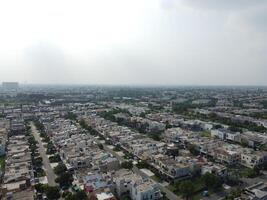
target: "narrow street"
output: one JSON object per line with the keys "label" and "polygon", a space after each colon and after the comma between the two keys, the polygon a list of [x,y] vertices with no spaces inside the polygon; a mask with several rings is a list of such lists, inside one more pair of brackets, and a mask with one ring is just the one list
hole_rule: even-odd
{"label": "narrow street", "polygon": [[43,145],[42,142],[42,138],[40,136],[39,132],[35,126],[33,122],[30,123],[31,127],[32,133],[35,139],[38,143],[38,148],[40,155],[41,156],[43,160],[44,170],[45,170],[48,182],[48,185],[52,186],[56,186],[56,184],[55,180],[56,176],[50,164],[49,158],[48,157],[46,153],[46,149]]}

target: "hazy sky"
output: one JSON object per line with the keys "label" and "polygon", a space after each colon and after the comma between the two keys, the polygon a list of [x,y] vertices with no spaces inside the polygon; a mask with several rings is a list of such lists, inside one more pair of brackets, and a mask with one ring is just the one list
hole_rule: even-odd
{"label": "hazy sky", "polygon": [[1,0],[0,5],[0,81],[18,81],[22,83],[44,83],[63,84],[67,83],[82,84],[139,84],[176,85],[267,85],[267,0],[41,0]]}

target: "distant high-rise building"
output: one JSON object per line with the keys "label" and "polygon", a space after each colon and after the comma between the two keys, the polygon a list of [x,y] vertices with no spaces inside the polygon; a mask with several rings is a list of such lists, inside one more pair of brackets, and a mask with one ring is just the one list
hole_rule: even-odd
{"label": "distant high-rise building", "polygon": [[2,85],[3,89],[8,90],[17,90],[19,87],[19,83],[17,82],[3,82]]}

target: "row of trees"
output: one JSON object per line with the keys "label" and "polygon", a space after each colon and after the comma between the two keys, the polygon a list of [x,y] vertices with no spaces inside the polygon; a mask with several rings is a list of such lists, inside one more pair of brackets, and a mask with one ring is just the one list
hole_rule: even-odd
{"label": "row of trees", "polygon": [[122,163],[121,164],[121,168],[127,169],[131,170],[133,167],[133,163],[130,161],[126,161]]}
{"label": "row of trees", "polygon": [[[117,123],[122,126],[126,126],[134,129],[141,133],[146,134],[151,138],[157,141],[160,141],[161,139],[161,132],[156,129],[154,130],[150,130],[149,125],[149,123],[145,122],[135,121],[131,121],[129,120],[132,115],[127,110],[123,109],[113,109],[113,110],[106,112],[101,113],[101,117],[105,118],[106,119]],[[119,113],[124,113],[128,115],[130,117],[126,119],[118,117],[117,119],[115,116],[115,114]],[[167,125],[166,126],[167,128]]]}
{"label": "row of trees", "polygon": [[[60,198],[61,197],[60,188],[57,186],[50,186],[46,184],[47,185],[41,184],[36,184],[35,187],[36,191],[41,194],[45,194],[47,196],[48,200],[56,200]],[[88,199],[87,194],[83,191],[78,191],[74,193],[67,191],[63,193],[62,196],[65,200],[86,200]]]}
{"label": "row of trees", "polygon": [[175,104],[175,102],[172,106],[172,110],[174,113],[181,114],[186,114],[188,113],[190,109],[206,107],[212,107],[216,105],[217,101],[218,100],[214,98],[210,98],[209,101],[209,102],[202,104],[193,104],[192,101],[194,100],[188,100],[184,102],[178,103]]}
{"label": "row of trees", "polygon": [[77,115],[76,114],[72,112],[68,112],[66,116],[64,117],[67,119],[69,119],[75,121],[77,120]]}
{"label": "row of trees", "polygon": [[[49,200],[56,200],[60,198],[61,196],[61,191],[60,187],[56,186],[50,186],[46,184],[36,184],[35,187],[37,193],[41,194],[45,194],[48,199]],[[62,197],[67,200],[86,200],[88,199],[87,194],[83,191],[78,191],[73,193],[68,190],[67,189],[64,193],[63,191]],[[62,166],[60,166],[55,170],[59,173],[63,173],[62,170],[66,168]],[[67,179],[66,181],[68,181]]]}
{"label": "row of trees", "polygon": [[207,115],[199,114],[193,116],[196,117],[200,119],[207,120],[223,124],[229,125],[231,130],[235,131],[242,132],[242,128],[247,129],[251,131],[262,132],[266,132],[267,130],[264,126],[260,125],[260,126],[255,123],[247,121],[241,122],[237,122],[232,120],[231,118],[223,117],[218,116],[216,113],[212,113]]}
{"label": "row of trees", "polygon": [[42,184],[39,184],[35,185],[35,190],[36,188],[37,193],[44,194],[46,195],[49,200],[55,200],[59,199],[61,195],[60,194],[60,188],[56,186],[51,186]]}
{"label": "row of trees", "polygon": [[33,167],[35,171],[34,170],[34,175],[37,177],[41,177],[45,176],[45,172],[43,168],[43,161],[38,151],[37,142],[31,132],[31,128],[27,123],[26,126],[26,133],[28,140],[29,147],[31,152],[31,158]]}
{"label": "row of trees", "polygon": [[34,124],[41,134],[45,132],[45,128],[43,124],[44,123],[41,123],[38,119],[34,119]]}
{"label": "row of trees", "polygon": [[54,145],[50,140],[50,138],[47,144],[47,149],[46,154],[51,155],[53,155],[57,153],[57,151]]}
{"label": "row of trees", "polygon": [[[54,187],[46,185],[39,184],[36,186],[36,190],[43,194],[43,193],[46,194],[47,198],[52,200],[59,199],[61,196],[61,189],[66,190],[64,189],[68,189],[72,186],[73,178],[73,174],[68,171],[66,166],[63,164],[61,159],[54,145],[50,140],[50,139],[45,132],[44,125],[37,120],[36,120],[35,124],[37,128],[40,132],[40,136],[47,142],[47,149],[46,153],[50,155],[49,159],[51,163],[56,162],[60,163],[54,168],[54,171],[57,176],[55,182],[58,183],[59,187],[57,186]],[[88,199],[86,193],[83,191],[74,192],[74,193],[67,191],[62,194],[62,197],[67,200],[84,200]]]}
{"label": "row of trees", "polygon": [[57,151],[55,147],[52,142],[51,142],[49,137],[45,131],[45,127],[44,127],[43,123],[41,123],[37,118],[36,120],[35,118],[34,123],[36,127],[40,133],[40,137],[41,137],[43,142],[47,143],[46,149],[47,148],[46,154],[51,155],[55,154],[56,152],[57,154]]}
{"label": "row of trees", "polygon": [[117,109],[113,109],[109,111],[102,112],[100,115],[102,117],[108,120],[112,121],[116,121],[115,116],[113,115],[120,113],[124,113],[130,116],[132,116],[130,112],[128,110],[124,109],[116,108]]}
{"label": "row of trees", "polygon": [[189,109],[193,109],[196,108],[196,105],[193,105],[190,101],[186,101],[186,102],[175,104],[172,105],[172,111],[175,113],[179,114],[183,114],[187,113]]}
{"label": "row of trees", "polygon": [[60,163],[59,165],[54,168],[54,171],[57,176],[56,180],[55,180],[59,185],[62,188],[67,189],[72,186],[72,183],[74,179],[73,178],[72,174],[69,172],[67,170],[66,166],[64,164]]}
{"label": "row of trees", "polygon": [[[88,134],[101,136],[95,129],[88,125],[84,119],[81,119],[79,122],[79,123],[81,127],[89,132],[90,133]],[[102,139],[104,139],[103,137]]]}

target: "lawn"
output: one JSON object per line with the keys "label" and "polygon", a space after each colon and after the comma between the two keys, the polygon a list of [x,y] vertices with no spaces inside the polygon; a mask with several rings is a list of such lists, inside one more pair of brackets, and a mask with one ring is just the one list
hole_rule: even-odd
{"label": "lawn", "polygon": [[172,184],[171,184],[166,187],[166,188],[173,192],[175,191],[175,186]]}
{"label": "lawn", "polygon": [[[192,184],[194,185],[194,189],[192,191],[192,196],[189,198],[193,200],[200,199],[201,199],[202,195],[202,193],[205,189],[206,188],[205,183],[203,179],[204,178],[198,177],[200,178],[195,178],[191,180]],[[175,183],[168,186],[166,187],[173,192],[178,196],[181,196],[181,193],[178,188],[179,188],[179,185],[183,182],[187,180],[181,180],[183,181],[178,181]],[[212,188],[208,189],[210,195],[215,192],[221,191],[220,190],[223,188],[219,188],[214,191],[215,190],[211,189]]]}
{"label": "lawn", "polygon": [[201,137],[209,137],[207,138],[211,137],[211,132],[209,131],[203,131],[202,133],[201,131],[201,135],[200,133]]}
{"label": "lawn", "polygon": [[151,177],[154,181],[158,182],[162,182],[162,179],[159,177],[155,175]]}
{"label": "lawn", "polygon": [[246,178],[254,178],[258,176],[260,176],[260,171],[255,168],[253,169],[241,166],[237,166],[239,167],[229,167],[228,170],[229,173],[235,174],[239,177]]}
{"label": "lawn", "polygon": [[246,168],[240,171],[241,178],[242,177],[247,178],[254,178],[260,175],[259,171],[258,171],[254,169]]}

